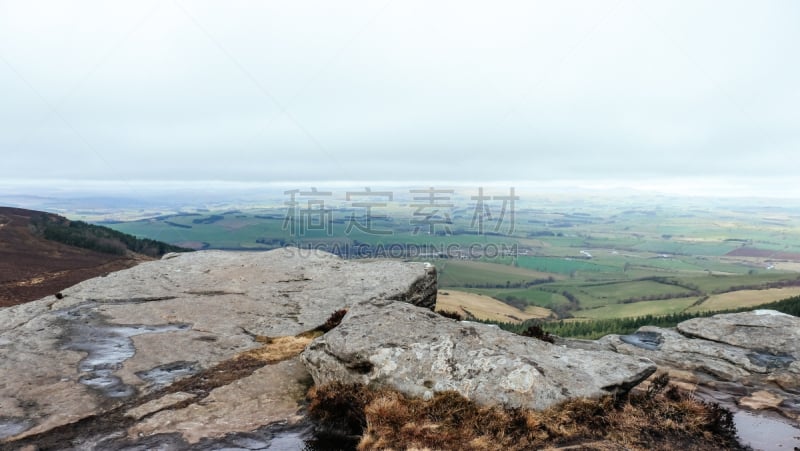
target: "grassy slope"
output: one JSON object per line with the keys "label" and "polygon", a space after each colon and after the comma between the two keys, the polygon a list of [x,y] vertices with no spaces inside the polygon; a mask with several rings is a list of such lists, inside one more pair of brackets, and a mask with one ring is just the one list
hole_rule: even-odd
{"label": "grassy slope", "polygon": [[490,297],[478,294],[454,290],[447,290],[443,289],[438,292],[436,307],[436,311],[447,311],[459,313],[466,318],[473,317],[477,319],[507,322],[518,322],[530,319],[541,319],[551,317],[553,313],[547,309],[539,307],[529,307],[523,311]]}
{"label": "grassy slope", "polygon": [[604,319],[634,317],[649,315],[659,316],[674,313],[678,313],[687,310],[693,303],[697,301],[696,297],[665,300],[640,302],[629,304],[608,304],[598,308],[578,310],[573,313],[576,318],[597,319]]}
{"label": "grassy slope", "polygon": [[712,311],[756,307],[765,304],[800,295],[800,287],[786,287],[784,288],[778,288],[759,290],[746,290],[736,291],[720,294],[710,296],[707,300],[696,306],[688,308],[687,311],[691,312]]}

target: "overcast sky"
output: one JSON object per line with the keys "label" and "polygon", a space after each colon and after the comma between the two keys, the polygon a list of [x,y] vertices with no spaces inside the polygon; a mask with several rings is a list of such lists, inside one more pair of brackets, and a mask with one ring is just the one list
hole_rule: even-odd
{"label": "overcast sky", "polygon": [[515,2],[423,1],[60,1],[0,0],[0,179],[144,180],[289,182],[306,181],[552,182],[562,180],[652,184],[659,180],[717,181],[745,191],[767,180],[797,188],[800,141],[800,1],[519,1]]}

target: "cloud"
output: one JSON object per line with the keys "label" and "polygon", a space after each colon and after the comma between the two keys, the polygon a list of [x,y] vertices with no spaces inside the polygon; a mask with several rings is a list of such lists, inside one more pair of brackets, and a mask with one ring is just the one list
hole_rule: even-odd
{"label": "cloud", "polygon": [[795,2],[674,2],[650,5],[626,0],[591,2],[329,2],[307,1],[284,3],[243,2],[233,9],[213,2],[0,2],[0,137],[5,171],[19,178],[142,180],[239,180],[262,181],[325,180],[443,180],[447,181],[596,179],[643,180],[674,177],[725,177],[732,179],[794,175],[790,160],[800,145],[796,107],[800,98],[798,53],[800,6]]}

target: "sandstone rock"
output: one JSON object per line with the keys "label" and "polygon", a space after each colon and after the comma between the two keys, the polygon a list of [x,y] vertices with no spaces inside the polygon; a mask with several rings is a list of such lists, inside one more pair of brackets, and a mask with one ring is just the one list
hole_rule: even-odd
{"label": "sandstone rock", "polygon": [[696,318],[682,322],[677,327],[678,331],[687,336],[701,338],[706,340],[729,344],[737,347],[779,355],[789,355],[794,360],[800,359],[800,318],[772,310],[755,310],[750,312],[727,314],[720,314],[707,318]]}
{"label": "sandstone rock", "polygon": [[245,432],[254,430],[263,425],[280,421],[297,421],[298,399],[302,399],[310,384],[309,376],[297,357],[296,358],[258,369],[253,374],[231,384],[215,389],[200,403],[194,403],[181,409],[163,410],[132,426],[128,431],[128,435],[132,437],[179,432],[189,444],[196,443],[205,437],[220,437],[232,432]]}
{"label": "sandstone rock", "polygon": [[182,392],[176,392],[164,396],[131,409],[124,414],[127,416],[139,420],[146,416],[174,406],[180,403],[191,399],[195,397],[195,395]]}
{"label": "sandstone rock", "polygon": [[571,349],[520,336],[483,324],[453,321],[412,305],[376,300],[353,306],[339,326],[313,342],[301,355],[316,384],[339,382],[391,387],[412,396],[427,397],[438,391],[454,390],[479,403],[542,409],[573,397],[595,397],[630,389],[655,371],[655,365],[647,359],[623,356],[606,351],[598,352]]}
{"label": "sandstone rock", "polygon": [[[23,447],[25,436],[38,441],[56,440],[50,430],[83,420],[83,427],[117,421],[142,434],[177,431],[196,441],[203,428],[188,426],[187,411],[215,423],[209,430],[219,435],[258,426],[258,421],[287,420],[299,408],[300,390],[290,390],[294,399],[257,396],[254,391],[272,392],[264,384],[278,387],[297,386],[305,371],[302,365],[283,362],[258,370],[257,365],[244,371],[236,389],[225,385],[191,392],[198,397],[188,406],[173,410],[189,401],[179,401],[169,389],[175,381],[192,377],[262,345],[265,337],[293,336],[321,325],[335,311],[374,298],[409,301],[428,308],[435,305],[436,271],[425,264],[394,261],[346,261],[328,253],[283,249],[269,252],[231,252],[209,251],[172,255],[125,270],[87,281],[62,291],[63,298],[50,297],[0,311],[0,443],[14,441]],[[172,429],[148,420],[157,417],[173,423]],[[267,373],[260,387],[248,375]],[[257,421],[257,410],[268,412],[275,410]],[[129,422],[142,418],[139,428]]]}
{"label": "sandstone rock", "polygon": [[[769,310],[757,310],[750,312],[717,315],[706,318],[696,318],[680,323],[675,330],[647,326],[630,335],[610,335],[593,342],[573,340],[560,340],[565,346],[583,349],[610,349],[622,354],[653,359],[662,371],[668,371],[675,376],[679,385],[707,399],[721,402],[731,408],[744,407],[754,409],[764,406],[772,407],[787,418],[800,419],[800,402],[794,402],[800,383],[800,318]],[[765,393],[773,397],[766,400]]]}
{"label": "sandstone rock", "polygon": [[641,328],[634,334],[625,336],[611,335],[603,338],[604,342],[617,352],[649,358],[662,366],[694,371],[706,377],[712,375],[719,380],[732,381],[739,380],[747,376],[752,372],[766,372],[766,368],[753,364],[747,357],[748,351],[737,347],[703,340],[695,340],[689,339],[673,330],[646,326]]}
{"label": "sandstone rock", "polygon": [[783,402],[785,398],[769,392],[765,390],[761,390],[755,392],[749,396],[741,398],[739,401],[740,405],[754,410],[773,409],[778,407]]}

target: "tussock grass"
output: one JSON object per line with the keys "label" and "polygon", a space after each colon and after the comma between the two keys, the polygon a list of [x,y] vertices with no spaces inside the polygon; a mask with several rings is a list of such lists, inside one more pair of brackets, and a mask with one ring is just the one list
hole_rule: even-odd
{"label": "tussock grass", "polygon": [[598,450],[664,450],[681,449],[704,450],[743,450],[736,440],[731,413],[717,406],[702,402],[669,386],[665,375],[655,380],[648,390],[629,394],[624,400],[609,396],[597,400],[575,399],[542,411],[480,406],[453,392],[440,392],[428,401],[410,398],[390,389],[373,389],[358,385],[334,384],[311,388],[308,394],[310,415],[324,427],[348,436],[360,436],[359,450],[453,449],[482,451],[489,450],[575,449]]}
{"label": "tussock grass", "polygon": [[234,360],[241,359],[250,359],[268,364],[273,364],[299,355],[311,341],[338,326],[348,311],[343,309],[335,312],[328,318],[324,324],[313,329],[293,336],[270,337],[259,335],[254,336],[254,340],[259,343],[263,343],[261,347],[242,352],[234,357]]}
{"label": "tussock grass", "polygon": [[297,336],[288,336],[262,339],[257,341],[265,342],[263,346],[243,352],[236,356],[235,359],[244,359],[249,358],[270,364],[279,362],[299,355],[305,348],[315,337],[313,334],[302,334]]}

